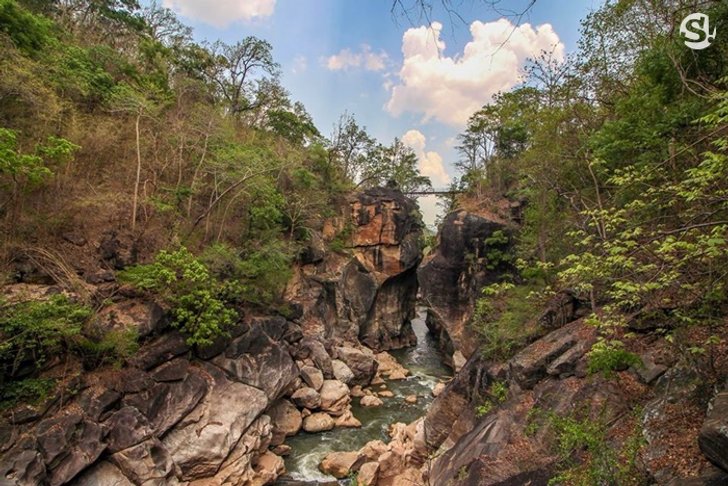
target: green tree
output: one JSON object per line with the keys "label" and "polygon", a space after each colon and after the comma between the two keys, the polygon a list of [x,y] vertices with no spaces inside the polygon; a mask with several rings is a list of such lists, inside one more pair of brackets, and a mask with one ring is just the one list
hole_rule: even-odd
{"label": "green tree", "polygon": [[210,48],[215,61],[210,67],[208,76],[220,95],[226,102],[229,112],[234,116],[238,116],[244,112],[252,109],[256,106],[253,102],[253,80],[260,75],[277,76],[279,72],[279,65],[273,60],[271,43],[252,36],[249,36],[234,44],[228,44],[218,41]]}
{"label": "green tree", "polygon": [[399,139],[395,138],[392,144],[386,147],[379,146],[375,155],[371,155],[362,171],[360,185],[369,186],[383,186],[393,183],[403,192],[421,191],[431,187],[431,183],[429,178],[420,174],[418,167],[418,159],[413,149],[407,146]]}

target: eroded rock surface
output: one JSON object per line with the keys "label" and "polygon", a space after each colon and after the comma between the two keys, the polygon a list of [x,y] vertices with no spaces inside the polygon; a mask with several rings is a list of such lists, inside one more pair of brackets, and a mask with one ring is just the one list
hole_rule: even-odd
{"label": "eroded rock surface", "polygon": [[[134,329],[143,341],[140,350],[119,369],[104,369],[91,373],[81,373],[81,363],[76,363],[78,378],[64,382],[61,391],[42,404],[17,407],[2,415],[0,422],[0,483],[15,485],[193,485],[260,486],[272,483],[283,471],[283,461],[275,452],[286,454],[285,438],[304,430],[313,433],[340,427],[361,427],[361,422],[352,414],[350,385],[361,389],[381,380],[376,352],[412,345],[417,341],[411,326],[418,286],[416,269],[421,257],[421,222],[414,202],[395,189],[376,189],[351,195],[340,214],[314,233],[309,248],[301,254],[296,274],[287,291],[288,312],[272,315],[248,315],[248,310],[239,312],[244,317],[209,346],[189,346],[183,335],[169,326],[168,311],[128,288],[98,315],[100,324],[108,330]],[[39,284],[28,290],[39,298],[59,292],[57,288]],[[107,241],[103,246],[104,258],[120,267],[124,264]],[[378,466],[367,467],[369,483],[383,473]],[[389,362],[395,376],[405,377],[406,371]],[[113,286],[113,271],[103,284]]]}
{"label": "eroded rock surface", "polygon": [[438,244],[434,252],[423,261],[418,271],[419,284],[423,299],[429,307],[427,321],[430,331],[438,337],[444,350],[450,354],[459,351],[467,358],[476,350],[478,340],[466,324],[471,317],[475,300],[480,296],[479,291],[483,286],[496,281],[504,273],[510,271],[510,267],[496,257],[507,248],[507,227],[503,224],[462,210],[447,214],[438,235]]}
{"label": "eroded rock surface", "polygon": [[359,341],[374,350],[396,349],[412,345],[417,341],[411,327],[418,285],[416,269],[421,257],[421,225],[415,202],[394,189],[380,188],[353,194],[345,210],[340,217],[328,222],[323,231],[323,239],[330,242],[335,240],[344,250],[340,253],[330,253],[319,259],[308,260],[297,271],[287,290],[288,299],[302,304],[304,327],[319,329],[328,339],[352,343]]}

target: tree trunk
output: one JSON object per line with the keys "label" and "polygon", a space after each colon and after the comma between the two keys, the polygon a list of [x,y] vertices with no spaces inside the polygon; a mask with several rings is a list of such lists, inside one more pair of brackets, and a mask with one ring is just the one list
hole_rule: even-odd
{"label": "tree trunk", "polygon": [[137,159],[136,174],[133,199],[132,204],[132,220],[131,224],[132,228],[132,232],[135,231],[137,215],[138,201],[139,189],[141,174],[141,160],[140,137],[140,125],[141,113],[138,113],[136,117],[135,124],[136,145]]}

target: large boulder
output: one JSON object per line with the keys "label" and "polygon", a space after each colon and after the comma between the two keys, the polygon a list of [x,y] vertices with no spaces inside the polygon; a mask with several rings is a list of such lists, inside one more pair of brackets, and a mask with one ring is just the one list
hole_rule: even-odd
{"label": "large boulder", "polygon": [[576,368],[578,362],[591,348],[597,337],[595,327],[580,320],[571,323],[548,334],[522,350],[509,361],[510,372],[515,381],[523,388],[531,388],[548,374],[563,376]]}
{"label": "large boulder", "polygon": [[177,426],[163,438],[164,447],[169,451],[174,462],[180,467],[183,479],[188,480],[214,476],[250,425],[268,406],[267,396],[262,390],[245,384],[229,380],[221,370],[205,362],[203,368],[210,391],[203,401],[190,413],[183,423]]}
{"label": "large boulder", "polygon": [[338,479],[342,479],[357,471],[363,462],[361,456],[356,452],[331,452],[325,456],[319,465],[319,468],[323,473],[332,475]]}
{"label": "large boulder", "polygon": [[706,457],[712,462],[726,471],[728,471],[728,391],[723,391],[716,395],[711,404],[704,423],[700,431],[698,442],[701,450]]}
{"label": "large boulder", "polygon": [[[57,485],[65,484],[96,460],[106,448],[104,441],[105,429],[99,424],[89,420],[83,414],[68,410],[58,416],[44,420],[37,425],[36,433],[38,449],[48,471],[48,484]],[[11,450],[8,455],[14,455]]]}
{"label": "large boulder", "polygon": [[270,416],[273,428],[272,433],[271,444],[274,446],[282,444],[286,437],[292,436],[296,434],[301,430],[302,424],[302,417],[300,412],[289,400],[280,400],[265,412]]}
{"label": "large boulder", "polygon": [[378,479],[379,469],[379,462],[365,462],[360,468],[357,475],[357,479],[358,485],[363,486],[372,486],[376,485]]}
{"label": "large boulder", "polygon": [[318,368],[311,366],[304,366],[300,368],[300,373],[301,377],[306,384],[310,387],[317,391],[321,389],[324,379],[323,373]]}
{"label": "large boulder", "polygon": [[318,408],[321,404],[321,394],[314,389],[309,387],[302,387],[295,391],[291,396],[291,400],[299,407],[313,410]]}
{"label": "large boulder", "polygon": [[105,423],[109,431],[107,438],[107,447],[109,452],[114,453],[138,444],[151,437],[153,431],[146,417],[137,409],[131,406],[127,406],[115,412]]}
{"label": "large boulder", "polygon": [[339,360],[343,361],[353,373],[353,378],[349,385],[360,385],[364,386],[369,384],[376,374],[379,365],[372,352],[368,352],[352,347],[345,346],[336,348],[336,354]]}
{"label": "large boulder", "polygon": [[114,465],[134,484],[144,484],[153,483],[174,485],[178,484],[175,465],[168,451],[157,438],[153,438],[118,452],[109,457],[109,461]]}
{"label": "large boulder", "polygon": [[136,408],[146,417],[156,435],[160,437],[186,416],[196,407],[208,391],[208,382],[203,378],[204,374],[197,369],[192,369],[182,381],[156,383],[151,387],[136,393],[126,394],[121,401],[123,405]]}
{"label": "large boulder", "polygon": [[136,299],[131,299],[109,305],[103,308],[98,314],[97,319],[101,327],[108,331],[133,331],[141,338],[146,337],[153,333],[158,332],[163,329],[166,324],[164,317],[164,309],[155,303]]}
{"label": "large boulder", "polygon": [[281,344],[279,340],[285,332],[286,322],[283,318],[253,320],[248,331],[232,341],[223,354],[214,358],[212,362],[226,371],[238,381],[265,391],[269,400],[274,401],[282,396],[289,386],[299,375],[299,370],[289,352]]}
{"label": "large boulder", "polygon": [[505,224],[462,210],[446,215],[438,236],[438,244],[434,252],[429,255],[419,267],[418,276],[421,294],[429,309],[427,323],[431,331],[438,336],[449,353],[459,349],[466,358],[476,351],[478,340],[467,325],[482,287],[499,280],[502,275],[511,271],[510,265],[503,259],[497,258],[510,247],[507,239],[508,229]]}
{"label": "large boulder", "polygon": [[338,416],[343,414],[346,411],[351,400],[348,386],[345,384],[337,380],[325,380],[320,393],[321,397],[321,401],[320,408],[324,411],[334,416]]}
{"label": "large boulder", "polygon": [[296,350],[295,357],[298,359],[310,359],[322,373],[324,377],[328,379],[333,378],[333,369],[331,361],[331,357],[326,349],[323,342],[315,336],[305,336],[300,342]]}
{"label": "large boulder", "polygon": [[334,377],[338,380],[348,385],[352,384],[354,378],[354,374],[347,364],[340,360],[334,359],[332,362]]}
{"label": "large boulder", "polygon": [[314,433],[326,431],[333,429],[335,425],[335,421],[329,414],[322,412],[314,413],[308,416],[303,419],[303,430],[310,433]]}

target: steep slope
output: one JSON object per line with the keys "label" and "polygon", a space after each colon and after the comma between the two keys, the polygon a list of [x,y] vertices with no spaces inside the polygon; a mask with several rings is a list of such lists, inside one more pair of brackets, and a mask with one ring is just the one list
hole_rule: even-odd
{"label": "steep slope", "polygon": [[[0,428],[1,438],[0,476],[3,484],[29,485],[178,484],[201,481],[205,484],[255,485],[270,484],[283,470],[281,443],[302,429],[311,432],[361,425],[351,413],[349,385],[367,385],[378,377],[379,359],[392,360],[386,353],[377,355],[362,343],[378,349],[408,346],[415,338],[409,324],[418,287],[414,270],[420,259],[419,222],[415,204],[397,191],[386,189],[354,194],[335,224],[351,227],[347,255],[330,252],[322,245],[320,254],[301,266],[289,292],[291,313],[286,316],[247,313],[226,335],[205,347],[187,345],[185,337],[171,327],[163,309],[128,289],[120,293],[118,284],[108,282],[93,291],[110,291],[114,303],[101,314],[110,326],[136,330],[144,340],[141,350],[120,369],[104,368],[87,373],[75,362],[56,360],[44,374],[63,383],[48,399],[38,404],[17,406],[3,412]],[[32,293],[39,299],[61,290],[52,286],[20,284],[3,289],[7,296]]]}

